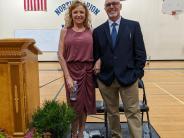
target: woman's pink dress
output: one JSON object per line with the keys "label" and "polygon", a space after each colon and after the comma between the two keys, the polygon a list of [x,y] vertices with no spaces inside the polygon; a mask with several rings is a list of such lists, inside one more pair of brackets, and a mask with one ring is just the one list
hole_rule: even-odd
{"label": "woman's pink dress", "polygon": [[69,97],[70,97],[70,91],[67,86],[66,81],[65,82],[67,101],[74,109],[77,113],[95,114],[96,110],[95,87],[93,80],[93,43],[92,34],[91,30],[87,29],[83,32],[75,32],[72,28],[68,28],[65,36],[64,43],[64,56],[70,74],[73,80],[77,81],[78,87],[77,100],[75,101],[71,101]]}

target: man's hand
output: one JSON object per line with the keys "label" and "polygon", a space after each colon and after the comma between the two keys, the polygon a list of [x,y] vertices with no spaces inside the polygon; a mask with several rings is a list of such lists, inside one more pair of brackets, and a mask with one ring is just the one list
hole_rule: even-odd
{"label": "man's hand", "polygon": [[95,74],[98,75],[96,74],[100,73],[101,63],[101,61],[102,60],[98,59],[95,64],[93,69]]}

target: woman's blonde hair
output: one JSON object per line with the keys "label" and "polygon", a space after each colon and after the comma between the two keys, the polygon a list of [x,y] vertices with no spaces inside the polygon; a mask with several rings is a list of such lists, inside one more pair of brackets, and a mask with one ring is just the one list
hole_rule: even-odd
{"label": "woman's blonde hair", "polygon": [[80,6],[84,7],[85,10],[85,14],[84,27],[89,28],[91,28],[91,23],[90,14],[88,9],[86,5],[82,1],[76,0],[74,1],[73,1],[69,8],[68,9],[68,10],[65,15],[65,27],[68,28],[73,27],[74,25],[72,17],[72,12],[76,7]]}

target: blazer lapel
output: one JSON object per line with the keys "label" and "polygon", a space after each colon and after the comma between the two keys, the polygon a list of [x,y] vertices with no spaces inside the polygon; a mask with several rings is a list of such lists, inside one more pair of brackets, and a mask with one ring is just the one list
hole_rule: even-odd
{"label": "blazer lapel", "polygon": [[118,33],[116,40],[116,45],[119,40],[121,36],[125,30],[126,26],[125,28],[125,22],[123,22],[123,18],[122,17],[120,23]]}
{"label": "blazer lapel", "polygon": [[122,38],[122,35],[127,32],[125,32],[126,28],[125,30],[126,26],[126,23],[125,23],[123,18],[122,17],[120,23],[118,33],[116,40],[116,43],[114,48],[112,48],[112,39],[110,34],[110,30],[108,21],[105,22],[104,26],[104,30],[110,44],[111,50],[114,50],[116,48],[120,38]]}
{"label": "blazer lapel", "polygon": [[110,34],[110,30],[108,21],[106,21],[104,25],[104,27],[105,33],[107,37],[111,47],[112,49],[112,40]]}
{"label": "blazer lapel", "polygon": [[124,20],[122,17],[120,23],[118,33],[116,40],[116,44],[115,47],[116,47],[119,41],[119,40],[123,34],[124,32],[125,34],[126,23],[122,20]]}

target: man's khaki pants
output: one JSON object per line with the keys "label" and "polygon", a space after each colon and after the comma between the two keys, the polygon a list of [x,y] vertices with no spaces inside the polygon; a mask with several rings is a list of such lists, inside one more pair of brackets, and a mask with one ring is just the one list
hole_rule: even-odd
{"label": "man's khaki pants", "polygon": [[130,135],[131,138],[142,138],[142,128],[140,112],[139,108],[139,104],[138,85],[138,81],[131,85],[126,87],[121,86],[116,79],[115,79],[111,85],[112,86],[107,86],[104,84],[99,80],[97,80],[98,86],[100,90],[101,94],[106,106],[108,115],[108,120],[112,135],[112,138],[122,138],[121,126],[120,125],[119,105],[119,94],[121,97],[122,101],[124,105],[124,109],[126,118],[127,118]]}

